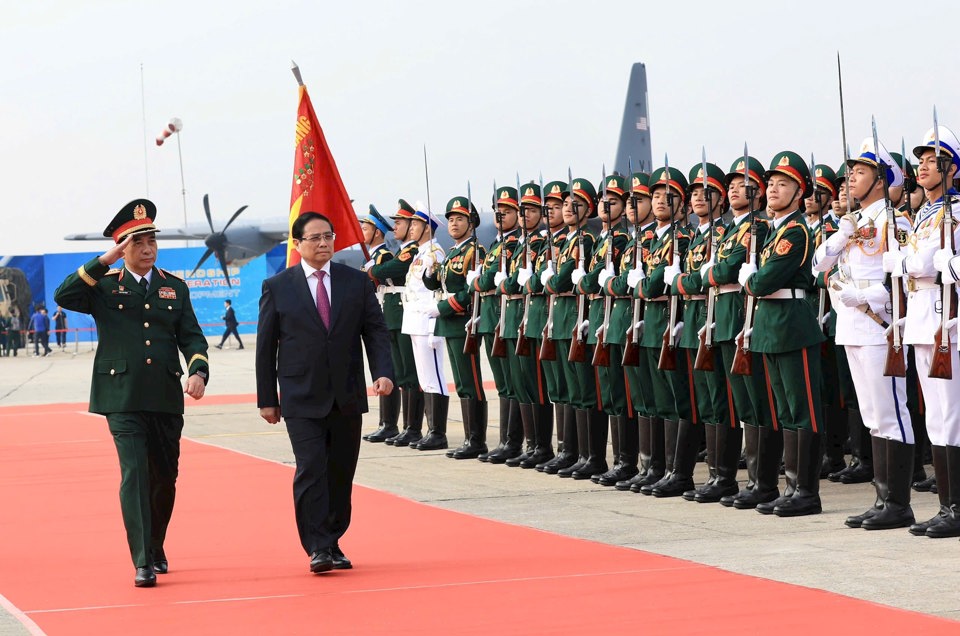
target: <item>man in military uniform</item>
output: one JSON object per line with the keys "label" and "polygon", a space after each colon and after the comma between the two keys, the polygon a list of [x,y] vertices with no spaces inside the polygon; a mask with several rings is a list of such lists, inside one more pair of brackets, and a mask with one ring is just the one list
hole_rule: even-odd
{"label": "man in military uniform", "polygon": [[480,461],[501,464],[522,453],[522,428],[519,403],[514,389],[511,385],[506,356],[505,343],[498,343],[503,351],[494,351],[495,335],[501,319],[502,301],[495,278],[499,272],[505,273],[519,237],[518,210],[515,195],[511,206],[509,191],[501,188],[494,192],[495,220],[499,233],[488,250],[480,268],[468,273],[467,284],[481,295],[479,321],[474,326],[477,333],[482,335],[487,357],[498,393],[500,406],[500,443],[494,450],[477,456]]}
{"label": "man in military uniform", "polygon": [[[156,583],[156,574],[169,571],[163,545],[174,504],[184,407],[183,393],[200,400],[209,376],[208,345],[194,313],[186,282],[156,267],[156,206],[149,200],[139,198],[122,207],[103,233],[117,244],[102,255],[80,266],[55,291],[55,302],[67,309],[92,315],[98,327],[99,343],[95,357],[89,411],[105,415],[117,449],[121,472],[120,501],[131,556],[136,569],[135,586],[152,588]],[[186,388],[181,387],[180,352],[186,360]],[[108,269],[121,258],[125,261],[123,269]]]}
{"label": "man in military uniform", "polygon": [[875,503],[863,514],[849,517],[845,522],[848,527],[871,529],[889,529],[909,526],[915,521],[910,504],[910,486],[913,474],[913,431],[906,406],[906,383],[904,378],[884,376],[887,353],[886,327],[893,321],[891,295],[884,283],[882,256],[892,233],[895,243],[911,229],[906,219],[897,219],[897,227],[889,228],[884,189],[886,185],[902,186],[903,174],[884,147],[875,148],[871,138],[862,143],[860,154],[847,162],[851,195],[860,201],[860,213],[841,216],[837,231],[817,248],[813,263],[814,271],[827,273],[837,269],[829,283],[839,302],[837,308],[837,345],[844,348],[858,395],[864,424],[870,432],[876,494]]}
{"label": "man in military uniform", "polygon": [[[713,346],[716,292],[700,272],[714,257],[727,229],[721,217],[725,207],[726,198],[725,173],[713,163],[702,162],[691,168],[689,192],[691,207],[699,222],[682,264],[669,265],[665,272],[665,281],[671,284],[671,293],[684,296],[683,329],[679,344],[692,377],[697,414],[704,425],[708,479],[702,486],[683,492],[684,499],[704,503],[718,502],[723,496],[732,496],[738,493],[737,473],[742,443],[742,431],[730,397],[720,348]],[[707,330],[710,330],[710,345],[707,345]]]}
{"label": "man in military uniform", "polygon": [[[931,128],[913,152],[920,159],[917,180],[929,201],[916,214],[912,231],[904,248],[898,251],[889,250],[883,253],[883,269],[892,275],[903,278],[908,292],[903,342],[914,347],[926,408],[926,426],[931,445],[940,511],[928,521],[913,524],[909,530],[914,535],[940,538],[960,536],[960,371],[957,346],[957,329],[954,320],[943,321],[944,313],[949,320],[952,314],[950,304],[956,304],[955,282],[958,277],[952,246],[960,242],[960,197],[951,185],[960,167],[960,140],[944,125],[935,130]],[[946,231],[947,201],[949,201],[952,233]],[[941,342],[948,336],[949,340],[941,350]],[[944,363],[949,365],[950,374],[945,373]],[[946,248],[941,246],[942,237],[946,239]],[[948,188],[944,193],[942,176]],[[948,333],[942,334],[945,322]]]}
{"label": "man in military uniform", "polygon": [[486,452],[487,404],[478,356],[474,353],[465,353],[466,323],[470,319],[473,293],[466,285],[466,274],[483,255],[482,247],[478,247],[475,231],[479,224],[479,215],[465,197],[455,197],[448,202],[445,215],[448,222],[448,232],[455,243],[444,260],[425,272],[423,280],[427,289],[441,291],[441,296],[437,303],[437,313],[434,335],[444,339],[452,370],[457,393],[460,398],[464,432],[464,442],[459,448],[448,451],[445,455],[458,459],[470,459]]}
{"label": "man in military uniform", "polygon": [[[600,409],[597,398],[597,380],[586,345],[587,316],[586,311],[586,296],[577,296],[575,283],[572,278],[575,270],[582,270],[590,259],[595,246],[595,236],[586,226],[587,219],[596,216],[596,190],[587,179],[573,179],[564,194],[563,213],[568,232],[556,259],[548,263],[539,278],[547,292],[555,297],[553,308],[553,341],[556,347],[556,357],[564,378],[566,394],[560,398],[574,410],[576,433],[573,437],[564,434],[564,444],[568,452],[578,452],[578,461],[564,468],[554,465],[559,476],[585,479],[607,470],[605,451],[607,435],[607,418]],[[571,356],[571,347],[580,346],[580,355]],[[590,448],[595,449],[594,455],[590,454]]]}
{"label": "man in military uniform", "polygon": [[367,439],[372,442],[384,442],[389,445],[406,446],[417,443],[422,437],[422,423],[424,415],[424,397],[419,385],[410,336],[401,331],[404,311],[402,300],[405,280],[411,264],[419,249],[418,242],[410,236],[411,222],[416,212],[405,200],[399,199],[397,212],[391,218],[395,222],[393,233],[400,245],[395,258],[391,259],[382,258],[378,263],[367,263],[366,271],[378,286],[378,293],[382,295],[382,306],[391,341],[391,354],[396,380],[395,388],[400,391],[403,430],[386,436],[378,431]]}
{"label": "man in military uniform", "polygon": [[803,199],[811,190],[809,170],[806,164],[796,153],[784,151],[775,155],[766,174],[768,210],[772,213],[771,228],[761,252],[759,264],[746,263],[740,267],[739,280],[746,292],[758,300],[751,345],[752,352],[763,354],[763,361],[768,375],[779,424],[783,428],[785,473],[787,485],[783,495],[770,502],[758,504],[758,512],[785,517],[818,514],[822,509],[819,494],[819,480],[821,457],[822,412],[820,386],[821,364],[819,348],[824,338],[815,313],[806,298],[814,283],[810,265],[813,253],[812,237],[799,208]]}
{"label": "man in military uniform", "polygon": [[[394,228],[379,212],[374,205],[370,203],[368,214],[359,220],[367,249],[369,260],[362,266],[361,270],[368,273],[373,266],[380,265],[395,258],[385,243],[385,238],[388,232],[393,232]],[[379,426],[375,432],[362,436],[365,440],[373,442],[381,442],[400,433],[397,425],[401,409],[401,391],[399,386],[395,386],[393,391],[388,395],[379,397]],[[385,285],[381,281],[373,279],[378,291],[378,297],[382,307],[385,303],[385,295],[382,290]]]}

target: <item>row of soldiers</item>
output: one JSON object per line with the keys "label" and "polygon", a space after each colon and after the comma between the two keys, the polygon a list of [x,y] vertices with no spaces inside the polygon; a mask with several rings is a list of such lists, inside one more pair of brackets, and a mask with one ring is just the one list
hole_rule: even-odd
{"label": "row of soldiers", "polygon": [[[933,537],[960,536],[960,379],[942,368],[958,365],[954,283],[960,276],[960,257],[954,257],[953,179],[960,164],[960,140],[942,125],[915,148],[918,169],[869,138],[837,174],[825,164],[810,166],[792,150],[776,154],[767,168],[745,153],[726,172],[704,159],[687,174],[667,165],[651,173],[603,176],[600,194],[586,178],[496,189],[497,239],[486,249],[475,240],[479,217],[468,196],[453,197],[446,206],[447,229],[455,244],[446,254],[433,237],[436,223],[424,209],[401,200],[392,225],[373,208],[362,223],[372,257],[364,268],[378,285],[392,338],[398,390],[381,400],[380,427],[364,439],[423,450],[445,449],[449,398],[442,357],[448,355],[462,412],[465,442],[446,456],[522,467],[658,497],[677,497],[787,517],[821,513],[819,483],[822,475],[847,483],[873,480],[877,499],[863,514],[847,518],[847,526],[868,529],[910,528],[911,533]],[[931,444],[940,512],[918,524],[910,506],[911,483],[925,477],[915,452],[925,428]],[[500,440],[492,451],[486,446],[487,408],[478,355],[482,340],[500,403]],[[843,464],[844,406],[859,404],[852,444],[856,461]],[[704,442],[709,478],[699,486],[694,483],[694,465]],[[402,245],[394,255],[382,243],[390,231]],[[736,477],[743,460],[748,478],[742,489]],[[608,435],[616,462],[606,464]],[[599,233],[587,226],[598,217]]]}

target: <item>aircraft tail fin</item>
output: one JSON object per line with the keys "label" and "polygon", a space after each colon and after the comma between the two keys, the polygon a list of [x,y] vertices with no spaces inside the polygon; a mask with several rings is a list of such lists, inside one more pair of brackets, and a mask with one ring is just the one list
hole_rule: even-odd
{"label": "aircraft tail fin", "polygon": [[648,114],[646,68],[644,63],[634,63],[631,69],[615,164],[616,170],[626,176],[628,171],[628,158],[632,159],[634,171],[650,173],[653,169],[650,139],[650,128]]}

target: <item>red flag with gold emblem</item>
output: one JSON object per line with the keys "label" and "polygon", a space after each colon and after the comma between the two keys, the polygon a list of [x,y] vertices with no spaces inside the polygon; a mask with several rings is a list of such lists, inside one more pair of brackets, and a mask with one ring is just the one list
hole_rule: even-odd
{"label": "red flag with gold emblem", "polygon": [[[296,145],[288,227],[292,228],[294,221],[303,213],[310,211],[318,212],[329,218],[334,226],[336,237],[334,252],[358,243],[365,248],[362,230],[318,121],[305,85],[300,85],[295,139]],[[292,237],[287,246],[287,267],[299,263],[300,255],[293,247]]]}

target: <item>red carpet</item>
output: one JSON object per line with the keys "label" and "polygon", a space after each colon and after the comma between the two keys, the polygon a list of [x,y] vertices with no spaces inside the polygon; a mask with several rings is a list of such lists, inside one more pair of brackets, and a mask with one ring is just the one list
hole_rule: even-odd
{"label": "red carpet", "polygon": [[854,633],[866,625],[882,625],[885,633],[957,633],[956,623],[823,592],[730,573],[681,560],[539,532],[438,509],[365,488],[356,488],[354,525],[342,544],[357,568],[314,577],[299,546],[292,514],[292,468],[185,440],[177,505],[166,550],[173,568],[154,589],[135,589],[116,498],[118,475],[115,454],[104,420],[63,405],[0,408],[0,593],[46,634],[442,634],[549,634],[626,632],[677,635],[686,633],[808,635],[830,625],[831,631]]}

